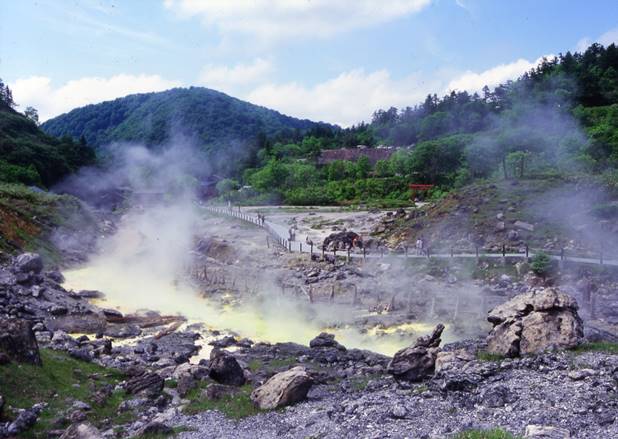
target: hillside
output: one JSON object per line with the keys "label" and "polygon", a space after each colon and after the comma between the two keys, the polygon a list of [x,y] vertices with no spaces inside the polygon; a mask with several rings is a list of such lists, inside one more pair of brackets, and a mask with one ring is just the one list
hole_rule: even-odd
{"label": "hillside", "polygon": [[[275,141],[258,151],[256,166],[245,171],[242,180],[228,182],[219,186],[221,197],[250,204],[268,201],[296,205],[319,204],[397,206],[410,205],[412,194],[408,188],[409,183],[434,185],[431,190],[419,197],[437,199],[452,191],[481,180],[511,180],[589,177],[618,195],[618,48],[613,44],[606,47],[594,43],[582,53],[566,53],[544,61],[518,79],[500,84],[492,90],[485,86],[481,94],[455,90],[442,97],[432,93],[421,103],[399,109],[376,110],[371,124],[363,124],[337,132],[323,132],[306,136],[300,141]],[[322,152],[327,149],[364,145],[371,148],[383,144],[402,147],[396,152],[372,165],[364,156],[354,162],[343,160],[324,161]],[[253,191],[236,191],[246,185],[252,186]]]}
{"label": "hillside", "polygon": [[207,88],[192,87],[174,89],[162,92],[131,95],[111,101],[79,108],[45,122],[41,127],[48,133],[55,136],[70,136],[77,139],[83,136],[89,144],[97,146],[119,141],[138,142],[150,145],[159,145],[174,139],[187,138],[205,149],[210,160],[216,160],[218,165],[234,170],[229,158],[233,157],[235,162],[241,160],[251,162],[262,138],[281,136],[289,137],[298,135],[317,128],[330,126],[287,116],[275,111],[246,102]]}
{"label": "hillside", "polygon": [[85,165],[93,164],[95,160],[95,151],[82,141],[75,141],[69,138],[58,139],[46,134],[38,128],[34,122],[4,103],[0,101],[0,182],[13,183],[19,183],[49,187],[70,173]]}

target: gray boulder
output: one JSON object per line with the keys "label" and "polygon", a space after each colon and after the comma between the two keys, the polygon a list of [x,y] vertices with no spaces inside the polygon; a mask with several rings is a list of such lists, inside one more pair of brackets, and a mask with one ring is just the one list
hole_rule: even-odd
{"label": "gray boulder", "polygon": [[300,366],[296,366],[290,370],[276,374],[262,385],[254,390],[251,395],[251,400],[261,409],[273,409],[293,404],[301,401],[305,399],[309,390],[313,384],[313,381],[304,368]]}
{"label": "gray boulder", "polygon": [[310,348],[335,348],[344,351],[347,349],[335,340],[335,335],[329,333],[323,332],[310,341]]}
{"label": "gray boulder", "polygon": [[15,266],[17,270],[23,273],[33,272],[38,275],[43,269],[43,263],[42,259],[39,254],[35,253],[23,253],[16,257],[15,262]]}
{"label": "gray boulder", "polygon": [[243,370],[235,358],[224,350],[213,349],[210,356],[210,362],[209,375],[212,379],[221,384],[240,386],[245,383],[245,378]]}
{"label": "gray boulder", "polygon": [[495,308],[489,312],[488,319],[494,326],[487,339],[489,352],[510,357],[515,357],[520,355],[538,353],[551,348],[559,348],[563,349],[576,347],[583,339],[583,323],[577,312],[578,307],[576,301],[570,296],[552,288],[545,288],[522,294]]}
{"label": "gray boulder", "polygon": [[570,439],[571,437],[569,430],[564,429],[551,426],[535,425],[528,425],[525,430],[524,438],[547,439]]}
{"label": "gray boulder", "polygon": [[32,364],[40,366],[42,364],[37,341],[29,321],[21,319],[10,319],[0,320],[0,352],[4,353],[13,361]]}
{"label": "gray boulder", "polygon": [[418,338],[414,345],[398,351],[388,365],[387,371],[397,379],[407,381],[420,381],[434,374],[436,358],[440,351],[441,335],[444,329],[444,324],[438,324],[430,335]]}
{"label": "gray boulder", "polygon": [[97,428],[88,422],[83,422],[74,424],[67,428],[60,438],[61,439],[103,439],[103,437]]}

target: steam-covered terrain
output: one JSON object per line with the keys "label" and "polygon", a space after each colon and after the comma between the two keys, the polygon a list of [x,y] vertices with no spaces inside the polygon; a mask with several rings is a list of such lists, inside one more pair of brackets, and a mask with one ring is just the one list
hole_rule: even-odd
{"label": "steam-covered terrain", "polygon": [[76,109],[41,126],[60,140],[40,131],[35,109],[17,113],[9,87],[0,84],[0,421],[0,437],[122,438],[176,436],[183,438],[546,438],[618,438],[618,257],[617,250],[618,214],[616,125],[618,48],[594,44],[582,53],[561,55],[482,95],[454,91],[439,99],[434,93],[415,107],[375,111],[372,122],[348,128],[296,119],[207,89],[193,88],[132,96]]}

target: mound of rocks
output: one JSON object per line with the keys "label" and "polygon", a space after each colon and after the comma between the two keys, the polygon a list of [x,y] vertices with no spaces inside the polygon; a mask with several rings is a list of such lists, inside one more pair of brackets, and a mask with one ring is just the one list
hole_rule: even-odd
{"label": "mound of rocks", "polygon": [[262,385],[254,390],[251,395],[251,400],[261,409],[273,409],[293,404],[304,400],[313,383],[313,381],[304,368],[300,366],[296,366],[290,370],[276,374]]}
{"label": "mound of rocks", "polygon": [[444,329],[444,324],[438,324],[430,335],[418,338],[414,345],[398,351],[388,365],[387,371],[399,380],[416,382],[433,375],[437,356],[440,351],[441,335]]}
{"label": "mound of rocks", "polygon": [[488,321],[494,325],[487,339],[488,348],[489,352],[510,357],[516,357],[520,355],[538,353],[549,349],[562,348],[572,348],[580,344],[583,338],[583,323],[577,312],[578,306],[574,298],[553,288],[544,288],[518,295],[507,302],[491,310],[488,315]]}

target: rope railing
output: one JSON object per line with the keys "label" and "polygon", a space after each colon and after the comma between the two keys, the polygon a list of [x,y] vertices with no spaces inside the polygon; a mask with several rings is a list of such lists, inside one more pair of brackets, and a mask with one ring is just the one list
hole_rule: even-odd
{"label": "rope railing", "polygon": [[[336,259],[341,258],[348,260],[355,258],[398,258],[423,259],[440,258],[444,259],[453,258],[518,258],[526,260],[538,253],[546,253],[550,258],[563,262],[587,263],[589,264],[618,266],[618,259],[608,259],[601,251],[597,257],[582,257],[569,253],[563,248],[558,255],[540,250],[533,250],[526,245],[524,249],[514,251],[505,245],[498,251],[489,252],[478,247],[468,250],[452,247],[441,248],[437,250],[430,248],[422,249],[419,255],[417,248],[409,248],[405,246],[397,250],[392,250],[381,246],[374,252],[370,252],[364,247],[351,252],[351,249],[341,250],[336,249],[329,251],[323,248],[319,248],[312,243],[304,243],[286,238],[286,227],[260,218],[257,214],[253,215],[242,211],[238,206],[227,207],[213,206],[203,206],[207,211],[217,214],[230,216],[255,225],[267,231],[274,243],[282,247],[288,252],[303,253],[320,255],[324,259],[332,257]],[[270,248],[271,241],[267,236],[267,244]]]}

